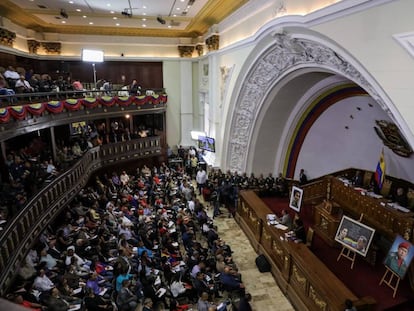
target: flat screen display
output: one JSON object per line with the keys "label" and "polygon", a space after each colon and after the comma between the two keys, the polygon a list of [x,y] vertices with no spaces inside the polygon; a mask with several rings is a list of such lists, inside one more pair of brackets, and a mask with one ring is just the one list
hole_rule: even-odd
{"label": "flat screen display", "polygon": [[198,139],[198,147],[203,150],[205,150],[211,152],[215,152],[215,139],[210,137],[204,136],[199,136]]}
{"label": "flat screen display", "polygon": [[104,52],[101,50],[95,50],[83,49],[82,52],[82,61],[89,62],[103,62],[104,60]]}
{"label": "flat screen display", "polygon": [[80,121],[78,122],[74,122],[70,124],[70,133],[72,136],[75,135],[81,135],[85,132],[87,124],[86,125],[86,121]]}

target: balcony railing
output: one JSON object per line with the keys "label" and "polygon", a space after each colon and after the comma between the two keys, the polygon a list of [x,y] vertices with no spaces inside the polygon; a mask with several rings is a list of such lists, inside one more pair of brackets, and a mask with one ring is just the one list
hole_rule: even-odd
{"label": "balcony railing", "polygon": [[75,196],[87,183],[91,175],[99,169],[112,164],[131,160],[160,155],[162,150],[161,142],[161,138],[156,136],[119,143],[105,145],[91,149],[69,170],[61,174],[43,189],[34,197],[30,201],[9,223],[0,237],[1,252],[0,257],[0,296],[3,296],[8,288],[11,284],[21,264],[25,259],[27,253],[40,234],[45,228],[72,200]]}

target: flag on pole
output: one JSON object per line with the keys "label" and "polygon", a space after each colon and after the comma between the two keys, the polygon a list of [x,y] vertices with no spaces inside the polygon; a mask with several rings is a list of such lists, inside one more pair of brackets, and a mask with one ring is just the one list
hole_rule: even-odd
{"label": "flag on pole", "polygon": [[385,171],[386,167],[383,150],[382,149],[380,156],[380,158],[378,162],[374,176],[376,184],[377,184],[379,190],[380,189],[381,191],[385,177]]}

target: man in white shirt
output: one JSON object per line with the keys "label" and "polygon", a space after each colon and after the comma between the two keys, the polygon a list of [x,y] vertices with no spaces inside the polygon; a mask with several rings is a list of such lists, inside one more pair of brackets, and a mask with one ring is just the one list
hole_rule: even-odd
{"label": "man in white shirt", "polygon": [[18,80],[20,77],[19,73],[15,71],[15,69],[11,66],[9,66],[7,70],[3,73],[3,76],[7,79]]}
{"label": "man in white shirt", "polygon": [[34,280],[33,287],[36,289],[43,292],[51,290],[53,287],[54,289],[54,283],[46,276],[45,271],[46,270],[40,269],[38,275]]}
{"label": "man in white shirt", "polygon": [[207,179],[207,174],[205,170],[201,167],[200,166],[196,175],[196,180],[199,192],[199,195],[203,194],[202,193],[202,191],[206,183]]}
{"label": "man in white shirt", "polygon": [[15,87],[17,91],[18,90],[19,93],[23,93],[34,92],[34,89],[27,80],[26,81],[23,75],[16,81]]}
{"label": "man in white shirt", "polygon": [[192,213],[194,213],[195,209],[195,205],[194,198],[193,198],[187,202],[188,208],[191,212]]}

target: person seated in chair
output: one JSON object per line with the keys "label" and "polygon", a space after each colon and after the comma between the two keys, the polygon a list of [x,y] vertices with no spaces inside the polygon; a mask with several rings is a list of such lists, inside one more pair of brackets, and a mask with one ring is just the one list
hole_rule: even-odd
{"label": "person seated in chair", "polygon": [[113,306],[112,306],[111,302],[105,299],[101,296],[99,295],[95,295],[94,291],[90,288],[86,288],[86,295],[84,299],[85,306],[88,311],[109,311],[113,310]]}
{"label": "person seated in chair", "polygon": [[279,173],[279,176],[276,178],[274,186],[275,188],[276,194],[280,196],[286,196],[288,188],[286,180],[283,176],[282,173]]}
{"label": "person seated in chair", "polygon": [[21,78],[16,81],[15,88],[16,89],[18,93],[29,93],[34,92],[34,89],[25,78],[22,74],[20,77]]}
{"label": "person seated in chair", "polygon": [[395,192],[392,196],[392,200],[399,205],[403,207],[407,207],[408,205],[408,198],[406,194],[406,193],[402,187],[398,187]]}
{"label": "person seated in chair", "polygon": [[282,215],[279,219],[279,222],[283,225],[287,226],[289,231],[292,227],[292,221],[291,217],[286,209],[283,209],[282,211]]}
{"label": "person seated in chair", "polygon": [[306,240],[306,232],[304,227],[303,222],[300,218],[296,218],[298,219],[295,219],[293,232],[295,236],[295,238],[301,242],[305,242]]}
{"label": "person seated in chair", "polygon": [[223,273],[221,273],[220,278],[220,280],[225,290],[232,292],[234,291],[239,293],[244,296],[245,291],[245,287],[244,285],[239,278],[235,275],[233,270],[230,266],[226,266]]}
{"label": "person seated in chair", "polygon": [[136,295],[134,294],[130,288],[132,282],[128,279],[124,279],[122,282],[122,287],[117,296],[117,305],[120,311],[135,311],[138,305],[138,299]]}

